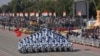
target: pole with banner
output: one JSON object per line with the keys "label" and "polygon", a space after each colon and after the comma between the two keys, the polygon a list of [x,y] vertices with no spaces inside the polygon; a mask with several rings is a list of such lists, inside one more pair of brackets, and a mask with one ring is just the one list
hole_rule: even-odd
{"label": "pole with banner", "polygon": [[20,16],[23,17],[24,16],[23,13],[20,13]]}
{"label": "pole with banner", "polygon": [[66,16],[66,12],[64,11],[63,13],[63,17],[65,17]]}
{"label": "pole with banner", "polygon": [[34,16],[35,14],[36,13],[32,12],[31,11],[30,16]]}
{"label": "pole with banner", "polygon": [[80,28],[82,31],[82,22],[83,22],[81,18],[82,14],[80,10],[78,13],[78,14],[80,22]]}
{"label": "pole with banner", "polygon": [[20,16],[20,13],[17,13],[17,16]]}
{"label": "pole with banner", "polygon": [[39,12],[37,12],[36,15],[37,19],[37,23],[39,23]]}
{"label": "pole with banner", "polygon": [[81,11],[79,11],[78,13],[78,17],[79,15],[81,18],[82,13],[81,15]]}
{"label": "pole with banner", "polygon": [[51,17],[52,16],[52,12],[49,12],[49,16]]}
{"label": "pole with banner", "polygon": [[37,11],[36,16],[37,17],[39,17],[39,13]]}
{"label": "pole with banner", "polygon": [[25,16],[28,17],[28,13],[25,13]]}
{"label": "pole with banner", "polygon": [[12,14],[13,18],[15,15],[13,12]]}
{"label": "pole with banner", "polygon": [[56,12],[54,12],[53,15],[56,19]]}

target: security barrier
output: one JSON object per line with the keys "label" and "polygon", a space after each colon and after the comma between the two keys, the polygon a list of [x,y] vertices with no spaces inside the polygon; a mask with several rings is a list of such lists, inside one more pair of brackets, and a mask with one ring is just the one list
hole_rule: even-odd
{"label": "security barrier", "polygon": [[0,25],[0,28],[2,28],[2,25]]}
{"label": "security barrier", "polygon": [[8,26],[4,26],[0,25],[0,28],[3,29],[8,30],[12,30],[16,29],[16,28],[12,26],[13,27]]}
{"label": "security barrier", "polygon": [[69,35],[69,38],[72,42],[84,45],[89,46],[96,47],[100,48],[100,39],[99,39],[87,38],[89,37],[86,38],[80,35],[76,36],[72,35]]}

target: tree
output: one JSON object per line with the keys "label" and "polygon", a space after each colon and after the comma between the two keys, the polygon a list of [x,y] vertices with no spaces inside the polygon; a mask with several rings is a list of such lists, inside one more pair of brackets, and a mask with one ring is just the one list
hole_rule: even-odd
{"label": "tree", "polygon": [[0,13],[2,13],[2,8],[0,6]]}
{"label": "tree", "polygon": [[1,9],[2,7],[1,11],[2,9],[2,12],[9,12],[10,9],[8,5],[2,5]]}
{"label": "tree", "polygon": [[100,0],[88,0],[89,4],[89,17],[90,19],[93,15],[94,18],[96,18],[96,9],[97,11],[100,7],[100,3],[99,5],[100,1]]}
{"label": "tree", "polygon": [[23,12],[27,11],[27,8],[30,7],[31,3],[29,0],[10,0],[12,1],[7,4],[11,7],[9,8],[12,8],[12,12]]}
{"label": "tree", "polygon": [[98,9],[99,11],[100,9],[100,1],[97,7]]}

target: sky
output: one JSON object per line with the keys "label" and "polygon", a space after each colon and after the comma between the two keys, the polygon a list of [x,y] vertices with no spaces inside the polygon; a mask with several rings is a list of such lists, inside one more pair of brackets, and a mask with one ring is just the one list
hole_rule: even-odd
{"label": "sky", "polygon": [[0,6],[5,5],[3,4],[8,4],[8,2],[12,1],[10,0],[0,0]]}

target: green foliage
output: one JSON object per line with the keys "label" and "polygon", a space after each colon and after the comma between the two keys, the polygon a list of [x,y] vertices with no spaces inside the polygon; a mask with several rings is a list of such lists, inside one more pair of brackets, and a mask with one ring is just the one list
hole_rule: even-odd
{"label": "green foliage", "polygon": [[[43,12],[44,10],[50,11],[50,12],[57,12],[58,15],[61,15],[63,11],[66,11],[67,12],[70,13],[71,10],[73,9],[71,8],[72,7],[71,4],[72,4],[72,0],[68,1],[67,0],[11,0],[11,2],[9,2],[7,6],[5,6],[6,8],[2,8],[2,9],[5,9],[5,12],[8,10],[7,6],[9,7],[9,10],[10,12],[32,12],[32,11],[40,11],[40,12]],[[4,7],[4,6],[3,6]]]}
{"label": "green foliage", "polygon": [[97,7],[98,10],[100,10],[100,0],[99,1]]}
{"label": "green foliage", "polygon": [[10,7],[7,5],[2,5],[1,9],[3,13],[4,12],[9,12],[10,11]]}
{"label": "green foliage", "polygon": [[97,8],[99,11],[100,9],[100,3],[99,1]]}
{"label": "green foliage", "polygon": [[[65,11],[67,12],[67,15],[72,15],[72,13],[73,5],[72,7],[73,0],[12,0],[7,4],[9,5],[5,5],[1,6],[0,11],[5,12],[32,12],[33,11],[42,13],[40,12],[43,12],[45,10],[51,12],[55,12],[58,14],[56,15],[62,16],[62,12]],[[93,9],[89,11],[94,13],[95,9],[96,10],[94,5],[92,4],[94,4],[93,1],[93,0],[89,0],[88,0],[90,8],[91,9]],[[100,9],[100,0],[94,0],[95,2],[97,3],[95,3],[97,7],[96,8],[99,9]]]}
{"label": "green foliage", "polygon": [[2,11],[1,6],[0,8],[0,14]]}

